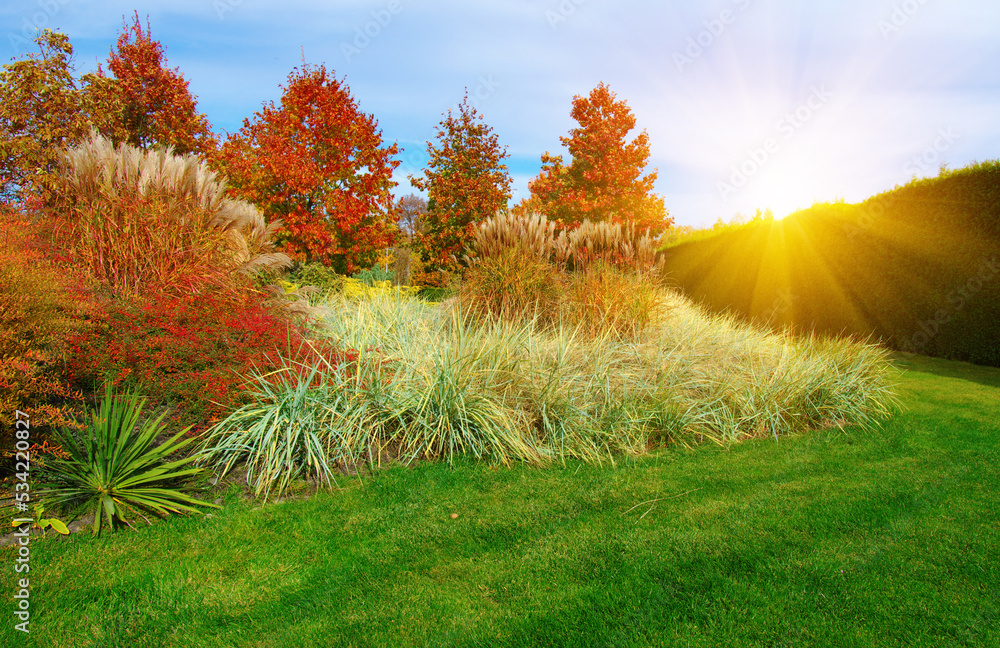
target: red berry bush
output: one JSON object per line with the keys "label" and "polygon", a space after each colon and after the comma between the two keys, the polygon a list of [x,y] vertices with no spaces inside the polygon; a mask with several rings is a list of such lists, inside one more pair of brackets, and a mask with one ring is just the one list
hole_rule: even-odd
{"label": "red berry bush", "polygon": [[253,368],[275,367],[282,358],[296,353],[304,344],[303,331],[279,310],[270,309],[256,296],[251,294],[239,299],[225,298],[211,294],[181,296],[163,294],[127,300],[116,299],[97,305],[86,330],[70,337],[67,370],[70,379],[88,389],[94,389],[105,379],[116,385],[137,386],[158,402],[175,406],[176,416],[199,429],[238,404],[246,378]]}

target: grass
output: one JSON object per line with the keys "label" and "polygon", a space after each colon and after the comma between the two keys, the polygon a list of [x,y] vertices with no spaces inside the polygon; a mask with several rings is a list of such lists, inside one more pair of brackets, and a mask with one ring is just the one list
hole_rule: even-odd
{"label": "grass", "polygon": [[[600,465],[572,460],[543,469],[520,463],[508,469],[480,462],[433,463],[382,468],[371,478],[339,478],[342,489],[262,507],[229,490],[225,508],[206,517],[177,517],[134,532],[40,540],[31,543],[31,637],[14,631],[10,612],[0,626],[0,645],[75,646],[620,646],[995,646],[1000,640],[1000,566],[997,562],[1000,498],[997,404],[1000,400],[1000,370],[916,357],[905,362],[900,392],[905,410],[877,431],[827,429],[785,438],[752,440],[725,448],[711,444],[669,449]],[[13,552],[0,548],[2,591],[12,592]]]}
{"label": "grass", "polygon": [[[345,420],[365,420],[358,436],[377,428],[412,451],[412,456],[453,456],[458,448],[504,463],[523,460],[533,462],[574,458],[600,462],[622,453],[638,455],[657,442],[713,439],[722,444],[759,436],[777,436],[844,422],[874,426],[893,409],[892,372],[884,350],[847,341],[794,338],[759,331],[730,319],[708,316],[678,295],[664,291],[656,320],[627,334],[562,327],[554,329],[490,318],[474,321],[448,305],[436,306],[398,295],[382,294],[367,299],[331,301],[324,331],[338,347],[359,350],[357,372],[330,397],[346,408],[340,415]],[[374,418],[359,419],[349,408],[362,408]],[[378,441],[359,441],[359,447]]]}
{"label": "grass", "polygon": [[[895,407],[891,369],[883,349],[850,341],[792,337],[759,331],[730,319],[708,316],[676,294],[636,280],[633,293],[645,290],[656,308],[647,305],[624,318],[641,326],[607,321],[615,309],[592,299],[596,311],[574,327],[515,318],[466,311],[464,301],[434,306],[397,290],[377,290],[353,297],[336,296],[323,306],[328,315],[318,328],[327,345],[348,351],[351,360],[334,364],[324,361],[253,379],[263,387],[253,400],[210,429],[203,445],[203,460],[225,472],[245,460],[256,493],[280,496],[293,477],[312,473],[318,482],[335,483],[329,467],[381,463],[385,455],[407,463],[428,457],[453,462],[462,455],[508,465],[517,461],[540,465],[573,458],[595,463],[641,453],[670,442],[688,443],[710,439],[724,445],[748,438],[785,435],[819,427],[858,423],[872,429]],[[606,287],[582,291],[589,295],[612,294]]]}

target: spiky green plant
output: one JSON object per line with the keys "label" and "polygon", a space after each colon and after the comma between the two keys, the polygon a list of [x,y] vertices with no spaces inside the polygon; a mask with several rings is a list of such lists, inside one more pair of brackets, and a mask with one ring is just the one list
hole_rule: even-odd
{"label": "spiky green plant", "polygon": [[46,492],[51,492],[57,504],[80,508],[94,515],[94,532],[100,534],[103,519],[111,529],[118,522],[128,524],[126,512],[145,511],[164,516],[170,513],[196,512],[198,506],[217,507],[211,503],[203,502],[181,491],[174,485],[176,480],[198,474],[202,469],[192,465],[194,457],[166,460],[192,442],[193,438],[184,439],[185,429],[158,445],[154,445],[156,438],[165,430],[164,415],[140,421],[144,400],[134,390],[115,395],[111,383],[105,383],[103,398],[97,408],[87,412],[88,425],[80,434],[62,427],[53,434],[53,440],[61,445],[69,457],[53,459],[49,468],[53,484]]}

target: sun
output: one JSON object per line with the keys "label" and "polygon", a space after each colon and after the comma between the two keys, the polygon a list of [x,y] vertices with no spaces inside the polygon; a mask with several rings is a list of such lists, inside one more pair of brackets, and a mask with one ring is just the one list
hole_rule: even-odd
{"label": "sun", "polygon": [[[752,175],[744,174],[745,180],[744,185],[732,193],[731,200],[726,201],[732,213],[753,214],[758,209],[772,211],[775,219],[781,219],[799,210],[806,209],[819,202],[832,202],[843,198],[846,187],[851,186],[851,166],[828,154],[821,140],[777,151],[754,168],[754,164],[744,164],[744,170],[753,170]],[[737,174],[729,180],[738,181],[742,178]],[[830,134],[830,139],[835,139],[835,134]]]}

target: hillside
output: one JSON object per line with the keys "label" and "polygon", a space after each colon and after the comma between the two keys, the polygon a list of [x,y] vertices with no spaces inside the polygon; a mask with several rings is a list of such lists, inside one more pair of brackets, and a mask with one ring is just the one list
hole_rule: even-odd
{"label": "hillside", "polygon": [[1000,367],[1000,162],[994,160],[911,182],[857,204],[819,204],[777,222],[757,221],[706,239],[680,243],[664,251],[666,280],[714,311],[726,311],[779,328],[787,326],[829,334],[872,335],[897,350]]}

